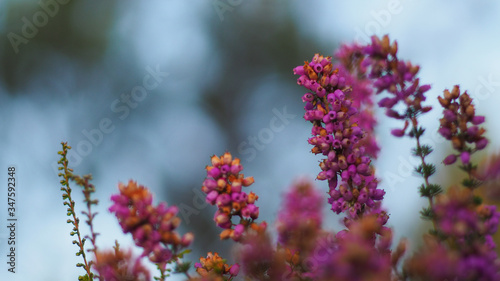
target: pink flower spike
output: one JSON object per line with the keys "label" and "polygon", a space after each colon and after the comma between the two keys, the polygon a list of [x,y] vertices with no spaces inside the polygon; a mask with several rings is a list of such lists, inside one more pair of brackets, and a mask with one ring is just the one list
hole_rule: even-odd
{"label": "pink flower spike", "polygon": [[443,160],[443,164],[448,165],[450,165],[456,162],[457,158],[456,155],[452,154],[448,156]]}

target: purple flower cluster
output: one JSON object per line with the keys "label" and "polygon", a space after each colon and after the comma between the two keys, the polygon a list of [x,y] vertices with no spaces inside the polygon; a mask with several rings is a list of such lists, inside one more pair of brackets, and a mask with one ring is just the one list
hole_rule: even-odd
{"label": "purple flower cluster", "polygon": [[500,215],[495,206],[491,206],[483,204],[477,205],[474,201],[472,190],[464,188],[451,187],[446,194],[442,194],[436,197],[436,203],[433,208],[435,213],[439,236],[443,242],[429,240],[427,246],[421,252],[410,259],[405,266],[410,275],[424,277],[429,280],[500,280],[500,266],[497,262],[497,256],[492,236],[497,231]]}
{"label": "purple flower cluster", "polygon": [[[242,191],[242,187],[247,187],[254,183],[253,177],[245,177],[239,172],[243,169],[238,158],[233,159],[231,153],[227,152],[220,157],[214,155],[211,159],[212,166],[207,166],[207,179],[203,182],[202,191],[207,194],[206,201],[212,205],[216,205],[219,209],[215,214],[214,219],[217,225],[225,230],[220,233],[221,239],[231,238],[235,241],[239,241],[242,237],[246,230],[250,227],[254,229],[266,229],[266,223],[257,224],[253,221],[259,217],[259,208],[254,204],[258,197],[254,192],[247,193]],[[233,224],[232,220],[234,215],[240,218],[239,224]]]}
{"label": "purple flower cluster", "polygon": [[384,281],[391,280],[392,264],[390,247],[392,240],[392,234],[391,230],[381,225],[376,216],[366,216],[356,221],[352,222],[348,231],[339,232],[334,239],[327,236],[319,240],[316,248],[308,259],[308,273],[303,275],[315,280],[324,281],[330,280],[349,281],[355,280],[365,281]]}
{"label": "purple flower cluster", "polygon": [[[346,93],[350,92],[350,88],[346,83],[345,77],[338,75],[338,69],[332,70],[331,57],[324,57],[316,54],[310,63],[306,61],[303,66],[299,66],[294,69],[294,74],[301,75],[296,82],[311,91],[303,96],[302,100],[306,103],[304,119],[313,123],[312,136],[308,141],[313,147],[312,152],[316,154],[322,154],[327,157],[320,164],[321,171],[316,179],[323,180],[328,180],[330,191],[329,203],[332,204],[332,210],[337,213],[347,211],[352,218],[356,217],[366,209],[380,207],[375,202],[381,200],[386,192],[377,188],[378,182],[374,175],[374,171],[370,165],[371,161],[366,152],[365,147],[359,144],[365,133],[352,119],[358,112],[351,99],[346,98]],[[339,175],[342,181],[337,190]],[[385,214],[380,217],[387,218]]]}
{"label": "purple flower cluster", "polygon": [[176,206],[167,207],[166,203],[161,203],[155,207],[152,204],[152,195],[147,188],[133,181],[129,181],[128,185],[119,184],[120,194],[112,195],[111,200],[115,203],[108,209],[115,214],[124,233],[131,233],[133,237],[135,244],[143,248],[143,252],[142,256],[148,256],[151,261],[155,263],[167,263],[179,249],[189,246],[193,240],[193,234],[189,233],[180,236],[175,230],[181,222],[177,215],[178,210]]}
{"label": "purple flower cluster", "polygon": [[213,254],[212,252],[209,252],[206,258],[201,257],[200,262],[195,264],[196,271],[202,278],[195,280],[231,280],[233,277],[238,275],[240,268],[239,264],[235,264],[231,265],[226,264],[226,260],[221,258],[217,253]]}
{"label": "purple flower cluster", "polygon": [[[463,165],[470,165],[470,155],[476,151],[484,149],[488,145],[488,140],[483,136],[485,129],[479,126],[485,121],[484,116],[475,115],[475,108],[469,95],[465,92],[461,94],[459,86],[455,85],[451,92],[445,89],[443,97],[438,97],[440,103],[443,108],[443,118],[440,119],[440,124],[439,133],[445,138],[451,142],[453,147],[458,153],[448,155],[442,163],[449,165],[454,163],[459,157]],[[475,144],[474,149],[467,144]]]}
{"label": "purple flower cluster", "polygon": [[278,215],[277,222],[278,240],[281,245],[295,251],[306,253],[314,247],[315,240],[321,229],[322,219],[322,207],[323,199],[321,194],[316,190],[311,182],[303,180],[294,184],[285,196],[284,204]]}
{"label": "purple flower cluster", "polygon": [[[396,40],[391,44],[387,35],[380,39],[373,35],[371,44],[364,46],[356,45],[345,45],[338,51],[336,55],[344,65],[349,65],[356,68],[359,74],[374,80],[373,87],[380,93],[386,90],[392,96],[382,98],[377,104],[381,107],[386,108],[386,114],[388,117],[402,120],[407,119],[412,119],[413,124],[416,128],[416,118],[413,118],[417,112],[428,112],[432,107],[425,107],[421,104],[426,98],[424,94],[430,89],[430,85],[419,85],[419,80],[416,76],[419,70],[419,66],[398,59],[397,54],[398,46]],[[401,137],[405,135],[408,124],[407,120],[403,129],[393,129],[391,132],[394,136]],[[401,101],[406,107],[406,112],[398,112],[394,108]]]}
{"label": "purple flower cluster", "polygon": [[478,205],[474,204],[473,192],[469,189],[459,189],[456,187],[451,187],[446,195],[442,195],[438,196],[434,208],[436,219],[438,223],[439,229],[443,235],[456,239],[459,247],[466,247],[469,242],[471,242],[467,240],[479,237],[489,237],[488,241],[496,231],[499,223],[500,213],[496,211],[496,207],[484,204]]}

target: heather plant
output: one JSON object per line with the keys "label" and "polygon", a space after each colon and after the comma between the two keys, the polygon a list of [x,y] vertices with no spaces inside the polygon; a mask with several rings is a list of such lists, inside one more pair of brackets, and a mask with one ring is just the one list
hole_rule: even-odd
{"label": "heather plant", "polygon": [[[304,119],[312,125],[311,136],[307,141],[312,147],[311,152],[321,156],[316,180],[328,182],[321,190],[309,179],[296,180],[283,197],[282,205],[274,225],[277,235],[276,242],[272,237],[268,223],[259,219],[259,194],[249,190],[254,183],[254,177],[244,177],[240,160],[229,153],[211,157],[201,189],[206,195],[206,202],[214,206],[214,223],[221,229],[220,239],[236,243],[236,263],[230,264],[214,250],[193,264],[187,260],[194,234],[188,233],[180,234],[177,230],[181,222],[176,205],[153,204],[153,195],[148,188],[132,180],[126,184],[118,183],[118,194],[112,196],[109,211],[115,215],[123,232],[130,235],[143,254],[134,258],[130,249],[124,250],[116,243],[112,250],[98,248],[93,223],[96,215],[91,208],[99,202],[91,197],[96,188],[90,183],[91,176],[77,177],[68,166],[67,154],[70,147],[62,142],[60,166],[63,197],[76,245],[83,262],[76,265],[86,271],[78,280],[149,280],[153,274],[155,280],[167,280],[171,274],[182,274],[188,280],[234,280],[239,277],[245,280],[336,280],[345,281],[374,280],[500,280],[500,261],[497,256],[493,237],[497,231],[500,215],[495,206],[484,203],[481,194],[489,194],[495,198],[500,170],[500,157],[495,155],[479,166],[471,156],[488,145],[483,126],[485,117],[477,115],[471,97],[457,85],[450,90],[445,90],[438,100],[443,109],[443,116],[439,121],[439,133],[450,142],[454,151],[437,164],[430,163],[428,157],[434,149],[422,140],[426,130],[420,117],[432,109],[426,102],[430,86],[420,82],[418,66],[398,58],[398,44],[386,37],[373,37],[368,45],[352,44],[342,46],[333,57],[315,54],[312,59],[292,70],[298,76],[297,83],[308,91],[301,97],[305,105]],[[423,246],[410,252],[407,240],[403,239],[394,245],[387,210],[383,207],[384,183],[379,180],[372,162],[384,147],[377,143],[375,128],[377,121],[373,115],[376,105],[384,109],[387,116],[401,121],[401,127],[392,130],[391,134],[398,138],[407,137],[414,140],[415,146],[411,151],[420,163],[414,170],[423,180],[418,192],[429,204],[420,212],[422,219],[432,222],[432,226],[423,238]],[[438,165],[455,165],[465,172],[462,184],[444,188],[432,179]],[[82,188],[86,210],[82,212],[89,227],[89,235],[83,235],[70,187],[72,181]],[[323,228],[322,206],[326,203],[341,218],[344,228],[333,232]],[[150,273],[145,266],[148,261],[158,268],[157,274]],[[89,239],[92,245],[88,250],[84,244]],[[375,104],[375,95],[382,95]]]}

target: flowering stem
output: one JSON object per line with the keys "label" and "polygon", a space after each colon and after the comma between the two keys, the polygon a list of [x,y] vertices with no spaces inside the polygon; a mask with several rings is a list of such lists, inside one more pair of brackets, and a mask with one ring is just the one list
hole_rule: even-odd
{"label": "flowering stem", "polygon": [[154,279],[160,281],[164,281],[166,279],[167,275],[165,273],[166,264],[164,263],[156,263],[157,267],[160,272],[160,277],[154,277]]}
{"label": "flowering stem", "polygon": [[[96,254],[97,250],[96,239],[99,234],[94,231],[93,220],[97,213],[92,213],[91,206],[99,204],[97,199],[93,200],[91,198],[91,194],[95,192],[95,186],[88,181],[92,180],[92,175],[86,175],[82,177],[76,175],[72,175],[71,178],[73,180],[80,186],[84,189],[82,191],[85,197],[84,201],[87,205],[87,211],[82,211],[82,214],[86,215],[88,219],[87,218],[86,222],[89,226],[90,230],[90,236],[84,236],[91,241],[93,248],[86,251]],[[92,265],[93,261],[90,261],[90,265]]]}
{"label": "flowering stem", "polygon": [[64,201],[64,205],[68,206],[67,212],[67,216],[73,217],[66,221],[74,226],[70,234],[72,236],[77,235],[78,240],[74,240],[72,244],[76,244],[80,248],[76,255],[78,256],[82,256],[84,263],[79,263],[75,266],[79,267],[83,267],[87,273],[89,280],[93,280],[94,275],[91,271],[91,263],[87,261],[84,248],[85,238],[82,238],[79,228],[79,219],[76,215],[75,210],[75,201],[72,200],[71,195],[71,189],[69,185],[69,180],[73,178],[73,170],[68,167],[69,160],[66,158],[68,150],[72,148],[66,144],[68,143],[62,142],[62,151],[57,152],[62,156],[58,163],[58,164],[63,165],[57,169],[64,171],[63,173],[59,173],[59,176],[63,178],[60,182],[63,185],[60,190],[64,192],[62,196]]}

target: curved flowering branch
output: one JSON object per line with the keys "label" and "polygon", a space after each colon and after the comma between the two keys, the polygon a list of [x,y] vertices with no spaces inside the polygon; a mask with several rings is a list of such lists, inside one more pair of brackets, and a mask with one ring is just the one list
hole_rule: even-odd
{"label": "curved flowering branch", "polygon": [[[88,252],[92,252],[95,254],[97,250],[96,237],[101,234],[95,232],[94,227],[93,221],[98,212],[92,212],[92,205],[98,205],[98,199],[92,199],[91,196],[95,191],[95,186],[89,182],[92,180],[92,175],[86,175],[82,177],[75,175],[70,176],[75,182],[78,185],[82,187],[82,191],[84,195],[84,202],[87,206],[87,210],[82,212],[87,218],[86,222],[90,229],[90,236],[86,234],[85,238],[90,240],[92,244],[93,248],[87,250]],[[91,264],[94,262],[92,261],[89,263]]]}
{"label": "curved flowering branch", "polygon": [[[433,219],[432,209],[434,196],[442,192],[440,185],[430,183],[429,177],[434,174],[436,169],[434,165],[427,162],[426,157],[433,151],[432,146],[421,144],[421,138],[425,131],[418,121],[420,115],[431,110],[431,106],[423,106],[422,102],[426,100],[425,93],[430,89],[430,85],[421,85],[417,74],[420,66],[400,60],[397,56],[398,46],[396,40],[391,44],[387,35],[380,39],[373,35],[371,44],[364,46],[354,44],[353,46],[344,45],[336,54],[343,64],[351,68],[355,68],[361,76],[374,80],[373,85],[378,93],[386,92],[391,96],[382,98],[378,103],[379,106],[385,108],[387,117],[405,121],[402,129],[392,129],[391,134],[397,137],[409,136],[416,139],[416,146],[413,150],[413,154],[421,159],[421,164],[414,170],[423,177],[424,183],[420,188],[420,195],[428,198],[430,208],[424,208],[421,212],[423,218],[433,221],[435,231],[435,223]],[[396,105],[403,103],[404,108],[402,112],[394,109]],[[410,124],[412,129],[407,131]]]}
{"label": "curved flowering branch", "polygon": [[[75,244],[80,248],[76,254],[78,256],[82,256],[83,260],[83,263],[77,263],[76,267],[83,267],[86,272],[85,276],[80,277],[89,280],[93,280],[96,276],[91,270],[93,261],[88,261],[85,251],[85,246],[86,238],[82,237],[80,229],[80,220],[77,216],[75,209],[75,201],[72,199],[71,194],[72,190],[69,184],[69,181],[76,178],[77,184],[81,185],[80,177],[73,175],[73,171],[69,166],[69,161],[67,158],[67,154],[71,147],[65,142],[61,142],[62,150],[57,153],[61,155],[61,159],[57,163],[61,165],[57,170],[63,171],[57,175],[63,178],[60,182],[62,186],[60,189],[63,193],[62,197],[64,202],[63,204],[68,207],[67,210],[67,216],[71,217],[66,221],[73,225],[72,231],[70,233],[71,236],[76,236],[78,240],[73,240],[73,244]],[[91,228],[91,241],[94,248],[89,250],[95,252],[97,248],[95,242],[97,233],[94,233],[93,228],[92,219],[96,214],[91,212],[90,205],[98,203],[90,199],[90,193],[93,192],[93,185],[88,186],[88,175],[86,185],[82,185],[85,198],[88,208],[88,213],[83,212],[89,217],[87,223]]]}
{"label": "curved flowering branch", "polygon": [[[345,218],[348,220],[356,218],[364,213],[378,213],[382,225],[386,223],[388,217],[385,211],[380,210],[380,201],[386,192],[377,188],[378,182],[374,174],[374,169],[370,166],[371,161],[366,152],[366,148],[361,141],[366,135],[362,128],[353,122],[358,110],[353,104],[353,100],[348,97],[347,93],[351,92],[352,88],[346,84],[346,78],[340,75],[338,69],[333,69],[330,57],[324,57],[316,54],[310,63],[306,61],[303,66],[299,66],[294,69],[294,74],[301,75],[296,82],[311,91],[303,96],[302,100],[306,103],[304,119],[313,123],[312,136],[308,141],[313,146],[312,153],[321,154],[327,157],[320,164],[321,171],[316,179],[323,180],[328,180],[331,198],[329,200],[335,213],[348,212],[350,218]],[[342,181],[338,186],[338,176]]]}

